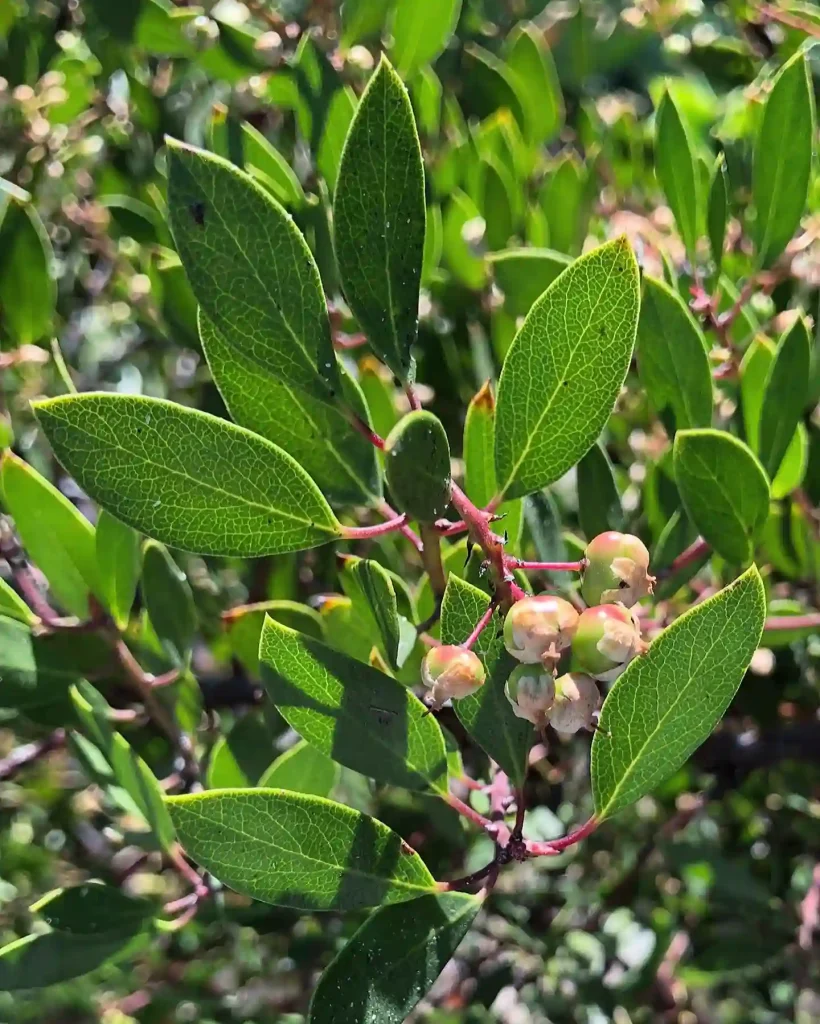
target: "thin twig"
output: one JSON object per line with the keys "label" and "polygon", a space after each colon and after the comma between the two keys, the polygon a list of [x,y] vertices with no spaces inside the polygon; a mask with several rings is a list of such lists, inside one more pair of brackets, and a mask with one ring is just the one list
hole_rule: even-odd
{"label": "thin twig", "polygon": [[465,650],[471,650],[481,634],[489,625],[495,611],[495,605],[492,601],[479,620],[472,632],[460,646]]}
{"label": "thin twig", "polygon": [[58,728],[43,740],[37,741],[20,746],[13,750],[7,757],[0,761],[0,781],[5,781],[12,777],[20,770],[38,761],[43,757],[52,752],[63,747],[66,741],[65,729]]}
{"label": "thin twig", "polygon": [[407,514],[402,514],[394,518],[384,522],[364,527],[360,527],[342,526],[342,533],[343,538],[353,540],[374,538],[392,532],[400,531],[407,522]]}

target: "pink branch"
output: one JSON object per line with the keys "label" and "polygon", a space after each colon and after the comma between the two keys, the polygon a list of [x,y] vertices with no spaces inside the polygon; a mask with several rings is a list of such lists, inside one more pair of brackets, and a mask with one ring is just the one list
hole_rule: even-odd
{"label": "pink branch", "polygon": [[702,538],[698,538],[673,561],[670,567],[670,573],[676,572],[692,564],[698,560],[704,555],[710,551],[710,545]]}
{"label": "pink branch", "polygon": [[342,526],[342,533],[343,538],[353,540],[374,538],[391,532],[400,531],[407,522],[407,515],[403,514],[395,518],[382,523],[364,527],[358,527]]}
{"label": "pink branch", "polygon": [[365,437],[373,446],[380,450],[384,450],[385,444],[384,439],[379,436],[360,416],[350,410],[347,411],[348,420],[352,427]]}
{"label": "pink branch", "polygon": [[527,571],[557,571],[578,572],[582,571],[584,565],[583,561],[565,562],[546,562],[530,561],[514,558],[507,558],[507,565],[511,568],[521,569]]}
{"label": "pink branch", "polygon": [[557,855],[589,836],[598,827],[599,821],[593,816],[580,828],[564,837],[556,840],[545,842],[526,841],[526,849],[529,856]]}
{"label": "pink branch", "polygon": [[417,411],[422,409],[421,403],[412,385],[406,385],[404,390],[410,406],[411,411]]}
{"label": "pink branch", "polygon": [[765,630],[770,631],[784,631],[794,629],[810,629],[815,628],[820,629],[820,612],[816,612],[803,615],[785,616],[773,616],[766,619],[765,626]]}
{"label": "pink branch", "polygon": [[[405,538],[410,541],[420,554],[423,550],[423,545],[420,537],[407,525],[400,527],[400,531]],[[400,514],[385,501],[381,501],[376,507],[380,514],[384,515],[388,519],[396,519],[400,518]]]}
{"label": "pink branch", "polygon": [[471,650],[477,640],[481,634],[489,624],[495,611],[495,605],[491,602],[487,609],[481,617],[470,635],[460,646],[465,650]]}

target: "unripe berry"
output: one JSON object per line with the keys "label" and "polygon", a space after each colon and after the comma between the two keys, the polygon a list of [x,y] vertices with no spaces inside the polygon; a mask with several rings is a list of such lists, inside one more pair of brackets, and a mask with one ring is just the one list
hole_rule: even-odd
{"label": "unripe berry", "polygon": [[485,681],[486,675],[484,665],[475,653],[457,646],[439,646],[429,650],[422,664],[422,678],[424,683],[430,690],[429,706],[435,709],[440,709],[448,699],[457,699],[468,696],[480,688]]}
{"label": "unripe berry", "polygon": [[570,603],[559,597],[542,594],[524,598],[513,605],[508,612],[504,624],[504,640],[507,651],[515,658],[525,664],[542,664],[550,670],[555,668],[563,650],[569,646],[578,621],[578,613]]}
{"label": "unripe berry", "polygon": [[649,552],[640,539],[632,535],[609,531],[596,536],[587,546],[584,557],[585,564],[581,588],[581,593],[586,603],[591,606],[617,601],[630,608],[646,595],[651,594],[655,578],[648,574],[649,562]]}
{"label": "unripe berry", "polygon": [[600,696],[596,683],[590,676],[582,673],[569,673],[560,677],[555,683],[556,697],[550,716],[550,723],[557,732],[570,735],[581,729],[592,729],[594,722],[594,716],[599,706]]}
{"label": "unripe berry", "polygon": [[597,680],[611,682],[623,672],[631,660],[647,647],[641,637],[639,623],[631,611],[620,604],[606,604],[587,609],[581,614],[573,641],[574,665]]}
{"label": "unripe berry", "polygon": [[525,719],[542,728],[546,723],[555,698],[555,681],[553,675],[540,666],[520,665],[511,674],[505,686],[505,693],[514,713],[517,717]]}

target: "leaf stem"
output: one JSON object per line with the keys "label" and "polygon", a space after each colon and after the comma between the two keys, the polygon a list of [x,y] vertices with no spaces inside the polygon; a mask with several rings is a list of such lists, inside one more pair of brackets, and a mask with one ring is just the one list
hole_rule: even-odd
{"label": "leaf stem", "polygon": [[515,568],[527,571],[556,571],[579,572],[584,568],[584,561],[558,562],[548,562],[530,561],[509,557],[506,560],[508,567]]}
{"label": "leaf stem", "polygon": [[678,571],[690,565],[698,560],[710,550],[710,545],[703,538],[699,537],[672,562],[669,571],[670,574]]}
{"label": "leaf stem", "polygon": [[481,634],[485,630],[489,624],[495,611],[495,605],[492,601],[479,620],[472,632],[460,646],[465,650],[471,650]]}
{"label": "leaf stem", "polygon": [[404,387],[405,394],[408,400],[411,411],[419,411],[422,407],[421,403],[415,390],[412,385],[409,384]]}
{"label": "leaf stem", "polygon": [[407,515],[403,514],[392,519],[371,526],[361,527],[342,526],[342,537],[350,540],[367,539],[380,536],[391,532],[400,531],[407,522]]}
{"label": "leaf stem", "polygon": [[[429,524],[420,524],[420,530],[422,542],[421,554],[424,567],[428,575],[433,593],[437,599],[436,618],[440,612],[440,602],[446,588],[446,574],[442,560],[440,536],[434,527]],[[429,628],[429,625],[425,624],[425,628]]]}
{"label": "leaf stem", "polygon": [[351,426],[366,438],[375,447],[380,450],[384,450],[385,444],[384,439],[373,430],[360,416],[347,407],[346,412],[348,420]]}
{"label": "leaf stem", "polygon": [[[419,536],[407,525],[399,528],[403,536],[410,541],[420,554],[423,550],[423,545]],[[399,517],[399,513],[389,505],[386,501],[382,500],[376,507],[377,511],[388,519],[395,519]]]}
{"label": "leaf stem", "polygon": [[546,842],[525,841],[527,854],[531,857],[546,855],[550,856],[557,855],[586,838],[598,828],[599,820],[593,815],[585,824],[562,838]]}
{"label": "leaf stem", "polygon": [[820,612],[815,612],[802,615],[786,616],[773,616],[766,619],[764,629],[768,631],[779,631],[783,630],[820,628]]}

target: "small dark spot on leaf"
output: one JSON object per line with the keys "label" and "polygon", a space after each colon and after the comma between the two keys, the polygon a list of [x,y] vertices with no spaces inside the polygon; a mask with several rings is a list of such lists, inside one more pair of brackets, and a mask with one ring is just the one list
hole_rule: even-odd
{"label": "small dark spot on leaf", "polygon": [[569,383],[568,380],[565,380],[562,382],[564,387],[568,386]]}
{"label": "small dark spot on leaf", "polygon": [[414,850],[403,840],[401,842],[401,853],[406,856],[410,856],[414,854]]}
{"label": "small dark spot on leaf", "polygon": [[189,210],[194,221],[200,227],[204,226],[205,220],[206,207],[204,202],[196,202],[189,205]]}

